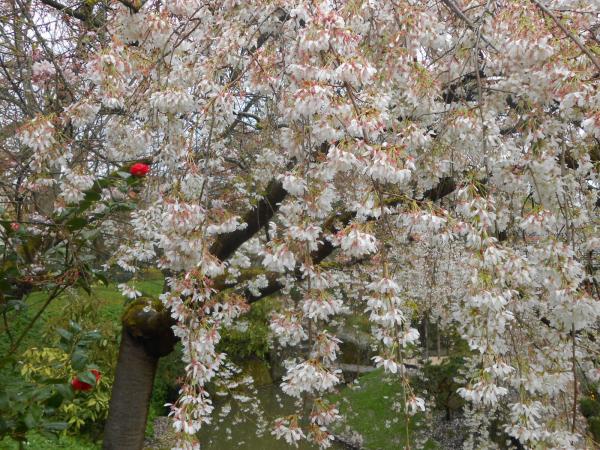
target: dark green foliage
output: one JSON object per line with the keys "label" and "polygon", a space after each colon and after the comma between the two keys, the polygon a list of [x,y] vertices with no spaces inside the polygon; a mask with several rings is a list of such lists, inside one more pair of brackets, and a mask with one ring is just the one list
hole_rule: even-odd
{"label": "dark green foliage", "polygon": [[580,400],[580,412],[587,420],[588,430],[594,440],[600,443],[600,400],[597,393],[598,385],[590,385],[587,390],[587,395]]}
{"label": "dark green foliage", "polygon": [[247,327],[233,327],[222,329],[221,334],[222,339],[218,346],[218,351],[224,352],[234,361],[238,362],[250,358],[258,358],[266,361],[269,350],[269,314],[273,309],[273,305],[266,300],[252,304],[250,311],[242,318],[241,322],[247,324]]}
{"label": "dark green foliage", "polygon": [[588,426],[591,434],[595,441],[600,442],[600,416],[595,416],[588,419]]}
{"label": "dark green foliage", "polygon": [[580,408],[581,412],[584,417],[589,418],[593,416],[600,416],[600,403],[597,399],[593,399],[589,397],[586,397],[581,400],[580,404]]}
{"label": "dark green foliage", "polygon": [[448,421],[452,418],[453,412],[460,410],[464,404],[464,400],[457,394],[457,390],[461,387],[460,383],[455,380],[460,376],[459,370],[464,366],[464,359],[460,356],[455,356],[444,360],[442,364],[436,365],[428,363],[423,367],[423,378],[415,380],[415,384],[419,389],[426,390],[429,395],[435,400],[435,408],[445,411]]}
{"label": "dark green foliage", "polygon": [[80,380],[95,387],[96,379],[89,369],[97,368],[90,356],[91,349],[102,337],[96,330],[87,331],[71,320],[67,328],[57,330],[58,338],[57,348],[47,348],[43,350],[46,356],[40,359],[46,361],[45,367],[38,367],[35,357],[37,348],[30,348],[24,354],[24,360],[20,365],[20,372],[24,377],[12,377],[4,380],[5,385],[0,397],[0,439],[9,438],[18,442],[28,441],[28,434],[34,432],[45,437],[57,436],[69,426],[68,419],[60,405],[72,402],[75,394],[70,385],[70,373],[76,373]]}
{"label": "dark green foliage", "polygon": [[[87,449],[100,448],[95,443],[103,429],[103,417],[113,377],[120,337],[120,321],[125,300],[114,285],[95,284],[91,286],[91,297],[82,289],[71,289],[56,298],[26,336],[20,348],[36,350],[35,355],[58,354],[66,352],[66,362],[58,361],[43,365],[23,356],[23,351],[16,351],[0,370],[0,449],[18,448],[18,443],[11,443],[11,437],[29,443],[28,448],[44,450],[55,449]],[[14,308],[7,313],[12,334],[18,336],[48,297],[48,292],[37,291],[30,294],[15,304],[21,309]],[[90,392],[74,394],[70,384],[73,375],[90,384],[95,385],[95,377],[89,372],[90,368],[98,368],[103,375],[99,385]],[[152,295],[158,295],[162,290],[162,278],[154,275],[148,279],[136,283],[136,288]],[[69,431],[77,424],[77,436],[67,436],[57,423],[64,423],[72,418],[68,416],[65,421],[65,408],[69,404],[68,412],[83,423],[69,425]],[[0,338],[0,353],[6,355],[11,342],[4,333]],[[49,371],[67,371],[59,379],[37,373],[44,367]],[[26,371],[35,375],[33,382],[26,381],[21,373],[25,368],[27,362],[29,366]],[[58,440],[49,438],[54,434],[60,434]],[[53,392],[45,401],[49,391]]]}

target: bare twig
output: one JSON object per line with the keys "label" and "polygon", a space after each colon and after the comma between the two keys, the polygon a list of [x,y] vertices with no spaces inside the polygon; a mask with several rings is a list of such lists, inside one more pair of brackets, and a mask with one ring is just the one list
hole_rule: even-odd
{"label": "bare twig", "polygon": [[[441,0],[454,14],[464,22],[465,22],[470,29],[475,32],[478,32],[478,29],[456,4],[455,4],[453,0]],[[493,49],[497,52],[499,51],[485,36],[481,35],[481,39],[489,45]]]}
{"label": "bare twig", "polygon": [[592,62],[600,72],[600,63],[593,53],[582,43],[580,39],[565,27],[560,21],[547,7],[537,0],[531,0],[537,7],[551,18],[554,22],[563,32],[569,39],[573,41]]}

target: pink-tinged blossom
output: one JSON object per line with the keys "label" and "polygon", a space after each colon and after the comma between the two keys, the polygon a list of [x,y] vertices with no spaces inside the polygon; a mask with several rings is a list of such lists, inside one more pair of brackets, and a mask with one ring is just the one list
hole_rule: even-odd
{"label": "pink-tinged blossom", "polygon": [[142,296],[142,293],[134,288],[134,287],[126,283],[121,283],[116,287],[118,287],[122,295],[130,299],[134,299],[138,297]]}
{"label": "pink-tinged blossom", "polygon": [[329,150],[327,156],[329,165],[337,172],[345,172],[349,171],[359,165],[358,160],[355,155],[347,151],[345,151],[336,146],[332,146]]}
{"label": "pink-tinged blossom", "polygon": [[328,320],[330,316],[336,315],[344,312],[343,301],[332,296],[323,295],[304,299],[302,306],[302,309],[306,317],[313,320]]}
{"label": "pink-tinged blossom", "polygon": [[311,356],[317,358],[321,358],[324,362],[333,364],[337,357],[337,353],[339,352],[342,341],[333,335],[325,331],[319,334],[315,337],[313,349]]}
{"label": "pink-tinged blossom", "polygon": [[366,286],[368,289],[376,293],[383,294],[390,294],[394,295],[399,293],[400,289],[397,283],[393,280],[389,278],[384,277],[372,282]]}
{"label": "pink-tinged blossom", "polygon": [[317,250],[319,243],[320,243],[319,238],[322,232],[321,227],[311,224],[305,226],[298,226],[294,225],[289,228],[288,232],[288,236],[292,239],[302,242],[307,243],[309,251]]}
{"label": "pink-tinged blossom", "polygon": [[47,80],[56,74],[56,70],[54,66],[51,62],[47,60],[37,62],[33,63],[32,68],[32,80],[35,82],[42,82]]}
{"label": "pink-tinged blossom", "polygon": [[383,367],[386,373],[390,373],[395,374],[404,370],[402,364],[398,363],[392,359],[385,358],[381,356],[376,356],[371,359],[374,361],[376,367]]}
{"label": "pink-tinged blossom", "polygon": [[303,327],[299,317],[294,315],[277,314],[277,313],[272,316],[270,323],[270,329],[278,340],[279,344],[284,347],[298,345],[301,341],[306,340],[308,336]]}
{"label": "pink-tinged blossom", "polygon": [[273,435],[278,439],[282,438],[290,445],[297,447],[300,440],[306,438],[305,434],[299,426],[296,418],[290,417],[292,418],[282,418],[276,419],[271,433]]}
{"label": "pink-tinged blossom", "polygon": [[349,231],[340,233],[338,237],[340,241],[340,245],[343,252],[347,255],[351,257],[359,258],[368,254],[373,253],[377,250],[377,240],[373,235],[359,231],[356,227],[352,227]]}
{"label": "pink-tinged blossom", "polygon": [[49,153],[55,142],[54,135],[54,126],[51,121],[40,117],[40,118],[35,119],[19,131],[18,136],[21,140],[23,144],[33,150],[38,167],[44,162],[50,158],[50,153]]}
{"label": "pink-tinged blossom", "polygon": [[338,409],[335,404],[329,404],[321,401],[317,401],[313,407],[313,410],[310,415],[310,421],[320,426],[328,426],[342,418]]}
{"label": "pink-tinged blossom", "polygon": [[220,224],[212,224],[207,227],[207,234],[211,235],[228,233],[232,232],[236,230],[242,230],[247,227],[247,223],[240,223],[239,217],[233,217]]}
{"label": "pink-tinged blossom", "polygon": [[296,263],[294,253],[289,250],[285,244],[283,244],[274,247],[272,251],[267,251],[263,253],[264,258],[262,264],[268,270],[278,272],[284,272],[287,270],[294,270]]}
{"label": "pink-tinged blossom", "polygon": [[417,397],[413,395],[408,398],[406,404],[407,413],[411,416],[421,412],[425,411],[425,403],[424,399]]}
{"label": "pink-tinged blossom", "polygon": [[482,404],[488,406],[494,405],[498,403],[499,399],[508,393],[508,389],[494,384],[481,381],[476,383],[470,388],[459,388],[457,392],[463,398],[476,404]]}
{"label": "pink-tinged blossom", "polygon": [[290,368],[287,373],[283,378],[281,385],[283,392],[293,397],[300,398],[303,393],[313,394],[325,392],[331,389],[340,382],[341,369],[329,369],[313,360],[308,360]]}
{"label": "pink-tinged blossom", "polygon": [[283,188],[292,195],[297,196],[303,196],[307,189],[305,180],[292,174],[289,173],[281,177],[282,183]]}
{"label": "pink-tinged blossom", "polygon": [[385,183],[390,183],[405,184],[411,179],[411,172],[410,170],[398,167],[397,161],[395,161],[387,154],[385,149],[379,150],[373,149],[364,155],[369,161],[369,167],[365,170],[367,175],[378,181]]}

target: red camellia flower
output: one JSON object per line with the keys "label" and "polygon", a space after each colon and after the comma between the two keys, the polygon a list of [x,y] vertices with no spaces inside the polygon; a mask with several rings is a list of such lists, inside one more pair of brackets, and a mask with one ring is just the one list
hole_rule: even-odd
{"label": "red camellia flower", "polygon": [[[86,392],[91,390],[93,386],[87,383],[82,381],[78,378],[74,377],[71,382],[71,387],[72,385],[73,390],[78,391],[86,391]],[[95,375],[96,380],[96,384],[101,378],[101,373],[97,370],[92,368],[91,372]]]}
{"label": "red camellia flower", "polygon": [[142,163],[136,163],[131,166],[130,171],[131,175],[132,175],[136,177],[142,177],[146,175],[149,171],[150,170],[150,166],[146,164]]}

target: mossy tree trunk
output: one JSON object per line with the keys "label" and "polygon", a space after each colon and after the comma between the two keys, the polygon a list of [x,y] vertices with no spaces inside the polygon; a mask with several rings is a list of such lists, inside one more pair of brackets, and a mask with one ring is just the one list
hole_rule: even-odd
{"label": "mossy tree trunk", "polygon": [[146,424],[157,365],[160,357],[165,356],[173,351],[176,340],[171,328],[173,322],[168,311],[164,309],[161,302],[152,298],[141,297],[127,305],[122,318],[123,327],[119,354],[105,431],[103,450],[140,450],[143,446]]}

